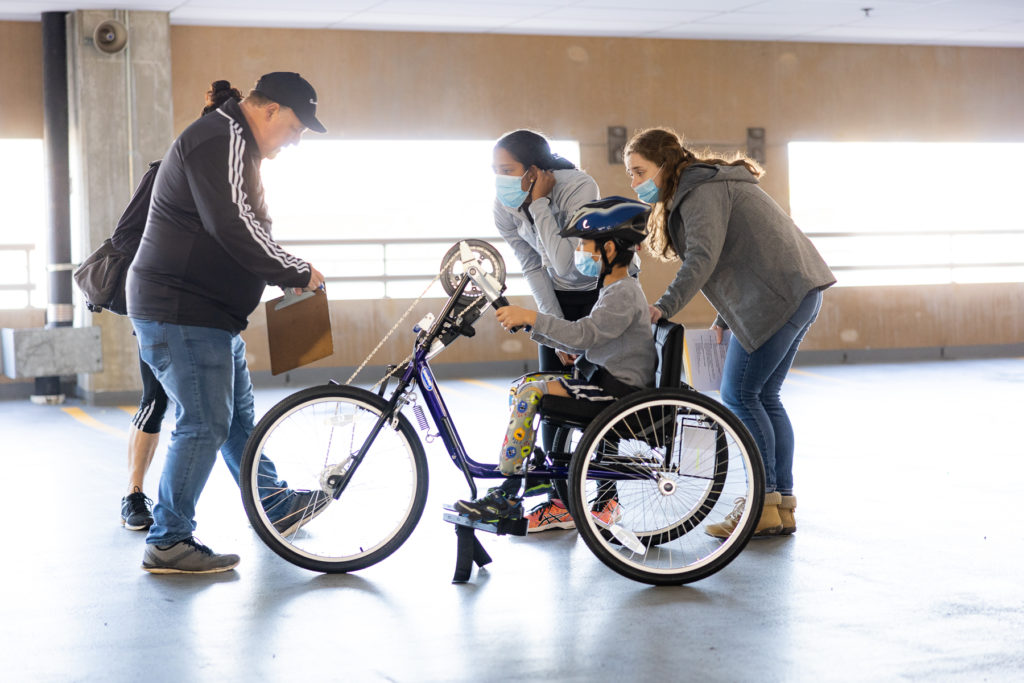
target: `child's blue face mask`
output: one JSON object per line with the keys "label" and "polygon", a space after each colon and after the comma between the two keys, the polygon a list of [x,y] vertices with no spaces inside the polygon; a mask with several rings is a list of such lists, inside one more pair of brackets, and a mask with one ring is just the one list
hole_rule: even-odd
{"label": "child's blue face mask", "polygon": [[513,209],[521,206],[529,193],[521,189],[522,181],[522,177],[518,176],[499,175],[495,175],[496,191],[496,195],[499,201],[505,206]]}
{"label": "child's blue face mask", "polygon": [[595,254],[591,252],[577,249],[574,253],[575,268],[583,275],[590,277],[599,277],[601,270],[601,265],[600,261],[594,259]]}

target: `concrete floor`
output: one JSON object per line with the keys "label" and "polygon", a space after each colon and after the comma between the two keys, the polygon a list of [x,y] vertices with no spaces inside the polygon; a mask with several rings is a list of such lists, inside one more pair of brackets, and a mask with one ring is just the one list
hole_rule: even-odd
{"label": "concrete floor", "polygon": [[[263,547],[247,524],[234,483],[219,462],[199,506],[197,535],[216,550],[242,554],[235,572],[204,577],[154,576],[139,570],[144,534],[121,529],[117,509],[124,488],[127,411],[114,407],[39,407],[22,400],[0,403],[3,467],[8,477],[2,502],[9,530],[0,585],[0,678],[7,681],[129,680],[176,681],[334,680],[343,681],[595,681],[1024,680],[1024,516],[1017,501],[1024,477],[1024,448],[1020,436],[1024,359],[813,367],[795,371],[784,394],[797,429],[797,535],[753,542],[735,562],[713,577],[681,588],[653,588],[621,578],[595,559],[574,532],[552,532],[528,539],[482,536],[495,562],[465,585],[451,585],[455,542],[452,527],[441,520],[440,504],[464,495],[465,486],[437,443],[429,447],[432,498],[414,536],[392,558],[356,574],[325,576],[294,568]],[[470,449],[495,450],[505,421],[505,380],[441,382]],[[260,414],[287,392],[258,391]],[[155,492],[163,443],[147,486]]]}

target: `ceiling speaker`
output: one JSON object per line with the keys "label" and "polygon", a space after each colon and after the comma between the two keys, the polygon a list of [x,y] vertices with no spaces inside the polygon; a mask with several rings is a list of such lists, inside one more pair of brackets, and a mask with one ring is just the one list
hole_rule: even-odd
{"label": "ceiling speaker", "polygon": [[96,28],[93,35],[94,44],[99,51],[109,54],[113,54],[119,52],[125,48],[128,40],[128,33],[126,27],[121,23],[115,20],[106,20],[99,24]]}

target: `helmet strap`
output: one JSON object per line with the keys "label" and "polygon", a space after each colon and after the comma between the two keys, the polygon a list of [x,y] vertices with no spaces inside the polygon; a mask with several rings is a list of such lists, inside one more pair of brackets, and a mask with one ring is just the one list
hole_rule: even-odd
{"label": "helmet strap", "polygon": [[606,239],[599,245],[598,250],[600,254],[602,265],[601,274],[602,280],[604,275],[610,274],[612,269],[611,263],[607,256],[605,249],[605,245],[614,240]]}

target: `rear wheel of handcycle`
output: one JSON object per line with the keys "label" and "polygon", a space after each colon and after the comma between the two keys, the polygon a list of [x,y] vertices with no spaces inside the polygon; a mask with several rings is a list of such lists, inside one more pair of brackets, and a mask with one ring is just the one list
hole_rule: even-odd
{"label": "rear wheel of handcycle", "polygon": [[[358,387],[329,385],[299,391],[277,404],[258,422],[247,443],[239,477],[245,511],[257,535],[279,556],[308,570],[331,573],[354,571],[375,564],[392,554],[412,533],[424,509],[428,486],[428,471],[423,447],[407,419],[400,414],[394,425],[385,421],[337,500],[333,499],[336,483],[349,467],[388,404],[382,397]],[[295,505],[297,492],[312,491],[304,497],[309,505]],[[295,508],[285,524],[279,517],[289,508]],[[281,534],[297,522],[300,527],[287,537]],[[280,531],[271,519],[279,521]]]}
{"label": "rear wheel of handcycle", "polygon": [[[702,579],[722,569],[742,551],[755,530],[764,499],[764,467],[754,441],[739,419],[721,404],[687,388],[673,389],[651,389],[637,392],[615,402],[595,418],[581,438],[572,458],[569,477],[570,498],[576,525],[586,544],[605,565],[630,579],[655,585],[678,585]],[[708,525],[720,523],[735,508],[743,511],[735,528],[725,539],[705,534]]]}

